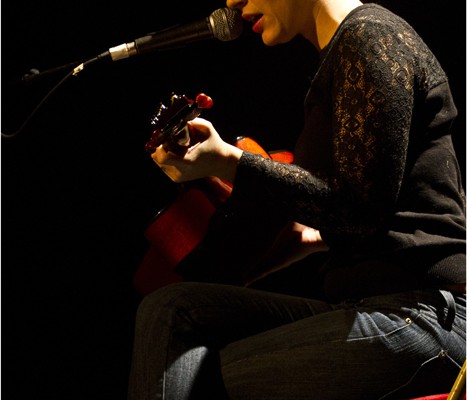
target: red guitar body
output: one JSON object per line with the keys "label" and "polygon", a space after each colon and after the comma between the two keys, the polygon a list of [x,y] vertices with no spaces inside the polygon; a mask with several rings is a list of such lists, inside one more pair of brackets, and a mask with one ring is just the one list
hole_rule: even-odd
{"label": "red guitar body", "polygon": [[[175,200],[163,210],[159,211],[145,231],[145,237],[149,243],[149,247],[134,276],[133,284],[138,293],[145,295],[168,284],[182,281],[183,277],[177,274],[175,270],[177,265],[200,243],[207,231],[209,220],[217,207],[229,197],[232,189],[231,185],[213,176],[200,182],[193,182],[180,187],[179,193]],[[259,144],[249,137],[239,137],[234,144],[241,149],[283,162],[291,163],[293,159],[292,153],[285,151],[266,152]],[[155,142],[160,142],[160,133],[156,129],[146,147],[150,151],[154,151]],[[193,114],[200,115],[191,111],[190,118]],[[178,129],[182,128],[179,123]]]}
{"label": "red guitar body", "polygon": [[180,193],[174,203],[157,215],[145,232],[145,236],[149,243],[149,248],[137,270],[133,282],[134,286],[139,293],[145,295],[160,287],[164,286],[170,283],[181,281],[182,277],[175,273],[175,267],[186,255],[190,253],[201,240],[206,232],[209,219],[215,210],[214,206],[202,190],[190,189]]}

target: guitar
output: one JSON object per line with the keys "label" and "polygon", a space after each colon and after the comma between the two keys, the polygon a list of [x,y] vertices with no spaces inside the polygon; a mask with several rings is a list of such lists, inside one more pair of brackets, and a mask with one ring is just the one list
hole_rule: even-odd
{"label": "guitar", "polygon": [[[175,272],[176,266],[201,242],[207,231],[209,220],[219,205],[228,199],[232,190],[232,185],[216,177],[208,177],[197,181],[179,185],[180,190],[174,201],[156,213],[144,234],[149,246],[133,278],[133,285],[140,294],[145,295],[168,284],[183,281],[183,277]],[[187,122],[201,115],[202,111],[213,107],[213,100],[207,95],[201,93],[193,100],[184,95],[172,94],[169,107],[160,103],[150,122],[153,130],[149,140],[145,145],[145,150],[149,153],[154,152],[157,147],[165,142],[173,152],[182,152],[189,143],[189,132],[187,126]],[[232,143],[239,148],[278,161],[291,163],[294,155],[287,151],[276,151],[268,153],[252,137],[240,136]]]}
{"label": "guitar", "polygon": [[195,101],[184,95],[180,95],[172,94],[169,108],[162,103],[159,103],[158,109],[149,122],[153,128],[151,136],[145,146],[146,152],[153,153],[160,144],[164,143],[168,145],[171,150],[175,152],[180,149],[181,150],[189,144],[189,133],[186,125],[188,121],[192,120],[200,115],[203,109],[208,109],[213,106],[213,102],[210,97],[202,93],[197,95]]}

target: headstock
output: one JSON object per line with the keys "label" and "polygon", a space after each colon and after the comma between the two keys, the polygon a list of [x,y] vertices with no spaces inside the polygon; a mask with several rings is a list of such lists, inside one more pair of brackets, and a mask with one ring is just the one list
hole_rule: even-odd
{"label": "headstock", "polygon": [[188,121],[192,120],[200,115],[203,109],[207,109],[213,107],[213,102],[210,97],[202,93],[197,95],[195,101],[184,95],[180,95],[172,94],[169,107],[160,102],[158,109],[151,119],[150,123],[153,129],[151,137],[145,146],[146,152],[153,153],[160,144],[166,143],[173,148],[179,148],[189,143],[189,138],[186,125]]}

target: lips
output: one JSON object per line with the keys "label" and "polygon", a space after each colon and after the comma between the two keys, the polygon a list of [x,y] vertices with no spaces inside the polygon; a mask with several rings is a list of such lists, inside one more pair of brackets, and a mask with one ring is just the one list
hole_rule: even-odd
{"label": "lips", "polygon": [[257,33],[262,33],[262,19],[263,15],[261,14],[243,14],[242,17],[247,21],[253,24],[252,30]]}

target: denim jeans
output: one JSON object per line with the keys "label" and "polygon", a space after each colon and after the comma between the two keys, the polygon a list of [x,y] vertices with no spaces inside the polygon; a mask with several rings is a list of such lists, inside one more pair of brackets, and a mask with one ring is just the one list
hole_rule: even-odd
{"label": "denim jeans", "polygon": [[129,386],[129,400],[241,399],[270,400],[281,399],[354,400],[399,398],[449,392],[466,355],[465,295],[454,296],[449,292],[434,290],[413,291],[347,301],[337,304],[257,290],[217,284],[185,282],[171,285],[158,290],[144,298],[137,312],[134,350]]}

